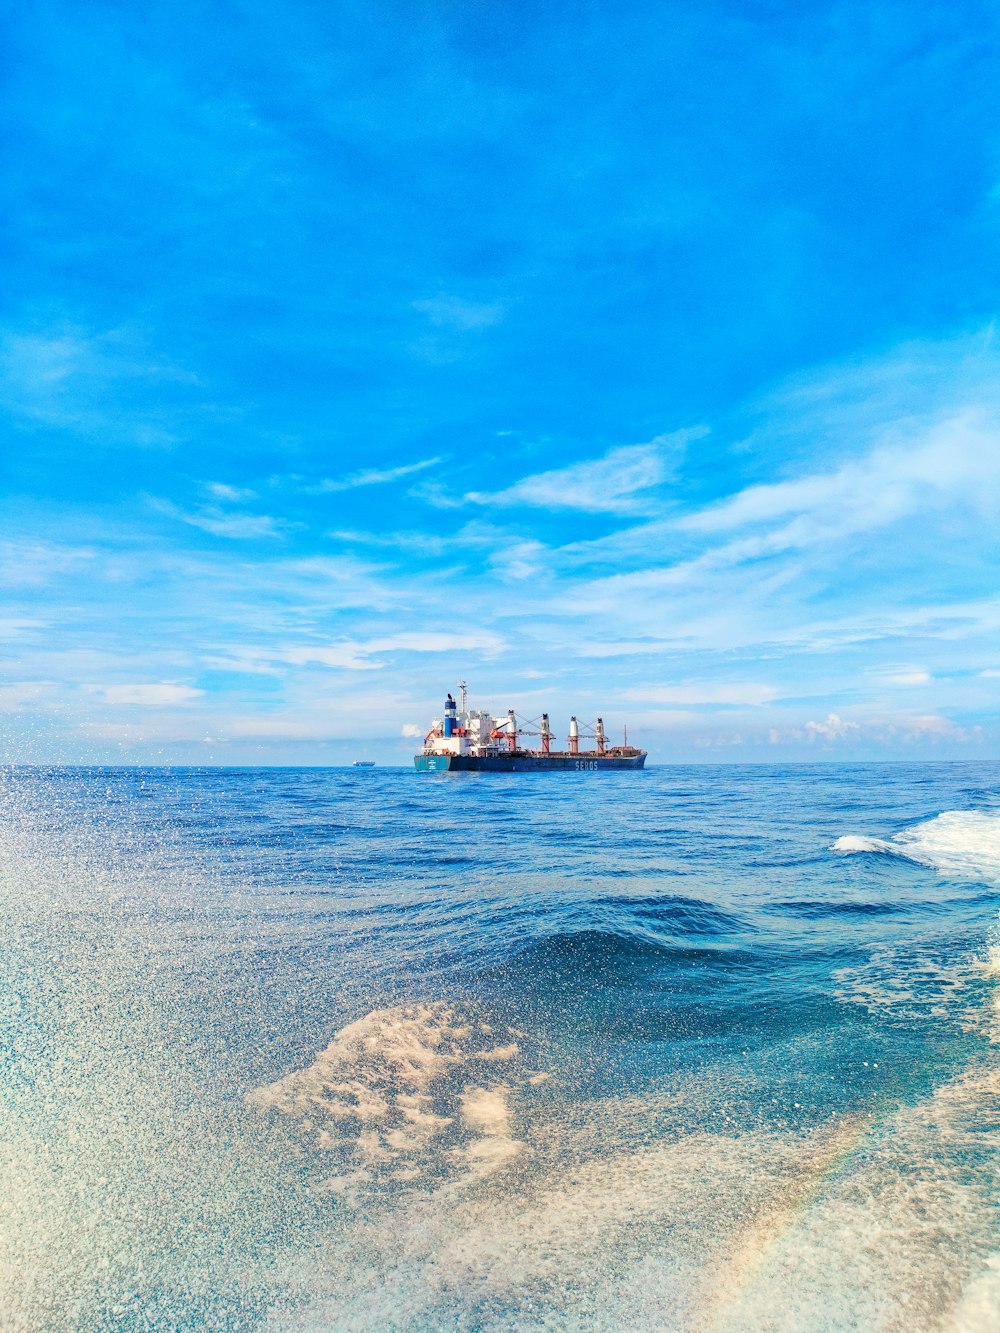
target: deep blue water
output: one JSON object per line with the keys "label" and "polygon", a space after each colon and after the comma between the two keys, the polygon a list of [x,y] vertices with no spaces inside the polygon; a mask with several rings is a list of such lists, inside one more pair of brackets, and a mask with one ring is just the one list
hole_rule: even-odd
{"label": "deep blue water", "polygon": [[403,770],[7,770],[0,777],[5,1180],[0,1217],[0,1326],[36,1329],[615,1328],[915,1329],[1000,1327],[1000,1069],[994,950],[1000,906],[1000,765],[657,767],[636,774],[419,775]]}

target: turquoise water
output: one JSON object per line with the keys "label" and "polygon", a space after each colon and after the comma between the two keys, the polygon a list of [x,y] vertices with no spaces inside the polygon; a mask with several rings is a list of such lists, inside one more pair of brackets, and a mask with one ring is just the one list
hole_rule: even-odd
{"label": "turquoise water", "polygon": [[0,943],[4,1004],[0,1327],[32,1329],[980,1329],[1000,1326],[1000,1067],[995,944],[1000,896],[1000,765],[654,767],[640,774],[419,775],[403,770],[6,770],[0,778]]}

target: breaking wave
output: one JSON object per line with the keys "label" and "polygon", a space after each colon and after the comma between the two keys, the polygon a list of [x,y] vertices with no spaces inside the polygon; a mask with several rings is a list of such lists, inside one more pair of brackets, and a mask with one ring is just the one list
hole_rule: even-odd
{"label": "breaking wave", "polygon": [[898,856],[936,869],[946,875],[1000,883],[1000,812],[948,811],[885,839],[854,835],[841,836],[833,845],[832,850],[845,853],[875,853]]}

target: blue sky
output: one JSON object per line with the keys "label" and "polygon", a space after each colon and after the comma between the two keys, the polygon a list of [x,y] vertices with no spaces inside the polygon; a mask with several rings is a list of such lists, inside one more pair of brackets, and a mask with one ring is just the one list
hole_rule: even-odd
{"label": "blue sky", "polygon": [[0,751],[13,761],[334,763],[360,755],[404,763],[447,690],[464,675],[476,702],[566,723],[571,712],[629,727],[659,761],[999,756],[1000,348],[994,323],[1000,304],[1000,16],[988,3],[553,3],[549,4],[38,3],[6,16],[0,315]]}

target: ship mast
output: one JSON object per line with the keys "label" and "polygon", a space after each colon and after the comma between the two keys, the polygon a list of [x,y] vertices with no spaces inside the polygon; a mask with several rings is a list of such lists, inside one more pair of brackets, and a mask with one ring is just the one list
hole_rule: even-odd
{"label": "ship mast", "polygon": [[459,687],[461,695],[461,710],[463,714],[467,711],[467,685],[464,679],[459,683]]}

